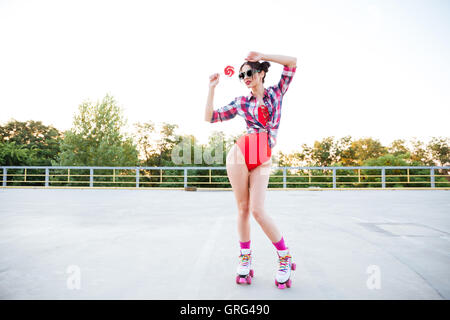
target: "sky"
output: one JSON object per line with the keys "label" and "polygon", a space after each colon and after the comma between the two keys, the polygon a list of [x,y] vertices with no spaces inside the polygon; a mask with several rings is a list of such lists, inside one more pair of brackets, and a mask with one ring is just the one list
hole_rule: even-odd
{"label": "sky", "polygon": [[[250,94],[250,90],[238,81],[237,72],[231,77],[224,76],[224,68],[230,64],[237,71],[250,51],[297,57],[297,71],[283,100],[283,108],[276,149],[287,152],[299,149],[300,145],[333,136],[337,139],[350,134],[354,139],[372,137],[387,145],[395,139],[417,139],[427,141],[434,136],[449,137],[450,91],[450,1],[381,0],[301,1],[297,0],[219,1],[115,1],[111,0],[41,1],[0,0],[0,125],[12,119],[41,121],[62,130],[70,129],[74,115],[83,101],[97,102],[107,94],[111,94],[122,108],[131,131],[133,123],[151,121],[159,124],[165,122],[179,125],[178,133],[195,135],[200,143],[206,143],[209,135],[216,130],[235,135],[245,131],[245,120],[240,117],[214,125],[203,120],[208,91],[209,76],[216,72],[222,74],[215,92],[214,109],[225,106],[238,96]],[[267,87],[278,83],[283,65],[272,62],[263,84]]]}

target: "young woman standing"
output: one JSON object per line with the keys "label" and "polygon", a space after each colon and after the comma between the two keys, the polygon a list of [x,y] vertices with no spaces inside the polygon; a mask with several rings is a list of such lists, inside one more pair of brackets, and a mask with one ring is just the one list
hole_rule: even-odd
{"label": "young woman standing", "polygon": [[[264,207],[265,194],[267,189],[270,175],[272,149],[276,144],[276,138],[280,122],[282,101],[295,73],[297,58],[279,55],[268,55],[252,51],[245,57],[246,62],[239,68],[239,79],[251,90],[249,95],[236,97],[227,105],[215,110],[213,109],[214,91],[219,81],[219,73],[210,76],[209,91],[205,113],[205,121],[212,123],[229,120],[240,114],[245,120],[247,125],[247,134],[240,137],[227,154],[226,162],[227,174],[233,190],[237,204],[238,212],[237,226],[240,246],[240,260],[237,270],[236,283],[250,283],[254,273],[251,267],[250,230],[250,212],[277,250],[279,265],[275,278],[275,283],[279,289],[291,286],[290,274],[296,268],[283,237],[273,220],[268,214]],[[277,85],[266,88],[262,85],[270,64],[267,60],[284,65],[281,77]],[[259,60],[266,60],[260,64]]]}

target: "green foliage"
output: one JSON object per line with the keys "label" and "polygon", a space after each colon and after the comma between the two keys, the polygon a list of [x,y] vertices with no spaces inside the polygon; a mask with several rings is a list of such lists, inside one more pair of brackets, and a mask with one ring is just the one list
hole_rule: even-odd
{"label": "green foliage", "polygon": [[157,128],[153,122],[149,121],[145,123],[135,123],[134,126],[135,130],[134,141],[139,151],[141,157],[140,166],[175,166],[171,158],[171,154],[174,147],[181,141],[181,137],[176,134],[175,131],[179,126],[167,123],[163,123],[157,133]]}
{"label": "green foliage", "polygon": [[156,139],[156,135],[155,124],[151,121],[143,123],[134,123],[135,129],[135,133],[134,135],[135,143],[137,147],[141,161],[141,165],[146,166],[150,166],[150,163],[152,163],[152,159],[157,153]]}
{"label": "green foliage", "polygon": [[435,161],[438,166],[445,166],[450,165],[450,138],[438,137],[433,137],[429,143],[428,148],[430,151],[432,159],[437,160]]}
{"label": "green foliage", "polygon": [[113,97],[106,95],[102,101],[95,104],[88,102],[83,102],[79,107],[78,113],[74,117],[73,125],[72,129],[65,132],[65,137],[61,144],[61,150],[58,161],[53,162],[54,165],[69,166],[135,166],[138,162],[138,151],[130,138],[121,133],[121,129],[125,126],[126,122],[122,115],[122,110],[118,107],[116,102]]}
{"label": "green foliage", "polygon": [[412,165],[404,159],[408,159],[410,155],[409,152],[404,154],[403,153],[396,155],[391,154],[387,154],[378,157],[365,160],[362,165],[365,166],[407,166]]}
{"label": "green foliage", "polygon": [[[414,146],[411,150],[407,147],[404,140],[394,140],[389,147],[384,147],[376,140],[369,138],[352,141],[351,137],[347,136],[337,141],[330,137],[315,142],[312,147],[303,144],[301,150],[288,154],[279,153],[280,166],[383,166],[425,166],[436,165],[434,158],[442,164],[448,163],[449,159],[448,139],[442,138],[434,138],[425,146],[422,142],[414,140],[410,143]],[[430,169],[385,169],[385,181],[386,187],[430,187]],[[341,170],[337,169],[336,174],[337,187],[382,187],[381,169]],[[332,171],[313,170],[309,171],[288,170],[286,187],[307,187],[317,186],[323,188],[332,186]],[[435,170],[435,182],[437,187],[445,187],[450,186],[448,174],[448,170]],[[271,181],[280,182],[282,178],[281,170],[271,177]]]}
{"label": "green foliage", "polygon": [[342,155],[340,160],[343,165],[354,166],[360,166],[366,160],[379,157],[387,153],[387,149],[377,140],[370,138],[362,138],[349,143],[348,147],[347,147],[339,153]]}
{"label": "green foliage", "polygon": [[[60,150],[59,147],[62,137],[62,133],[52,126],[43,125],[41,121],[35,121],[31,120],[23,122],[12,120],[5,125],[0,127],[0,143],[4,144],[3,148],[0,145],[0,154],[7,154],[11,155],[2,161],[0,157],[1,164],[6,163],[14,163],[14,165],[24,165],[47,166],[51,165],[51,161],[56,159]],[[9,143],[14,143],[14,145],[5,146]],[[25,151],[19,151],[23,149]]]}
{"label": "green foliage", "polygon": [[393,141],[387,149],[387,151],[391,154],[396,156],[401,154],[405,154],[409,152],[408,148],[405,144],[405,140],[401,139],[397,139]]}
{"label": "green foliage", "polygon": [[23,145],[17,145],[15,141],[9,142],[0,143],[0,165],[5,166],[27,166],[32,165],[36,158],[37,151],[35,147],[27,148]]}

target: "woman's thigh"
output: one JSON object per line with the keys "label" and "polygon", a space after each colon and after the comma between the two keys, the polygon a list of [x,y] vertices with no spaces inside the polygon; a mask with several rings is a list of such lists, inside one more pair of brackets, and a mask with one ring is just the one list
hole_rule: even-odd
{"label": "woman's thigh", "polygon": [[265,196],[268,185],[269,180],[271,171],[272,161],[270,158],[269,160],[252,170],[249,175],[249,196],[250,206],[254,209],[263,209],[264,205]]}
{"label": "woman's thigh", "polygon": [[227,154],[226,163],[227,174],[233,190],[238,206],[249,206],[249,173],[246,165],[244,156],[238,146],[234,144]]}

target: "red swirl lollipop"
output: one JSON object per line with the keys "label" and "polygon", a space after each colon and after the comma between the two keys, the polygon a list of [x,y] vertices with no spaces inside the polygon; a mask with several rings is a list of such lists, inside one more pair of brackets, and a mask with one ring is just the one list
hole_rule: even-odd
{"label": "red swirl lollipop", "polygon": [[233,76],[234,72],[234,67],[230,66],[227,66],[224,70],[225,75],[229,76],[229,77]]}

